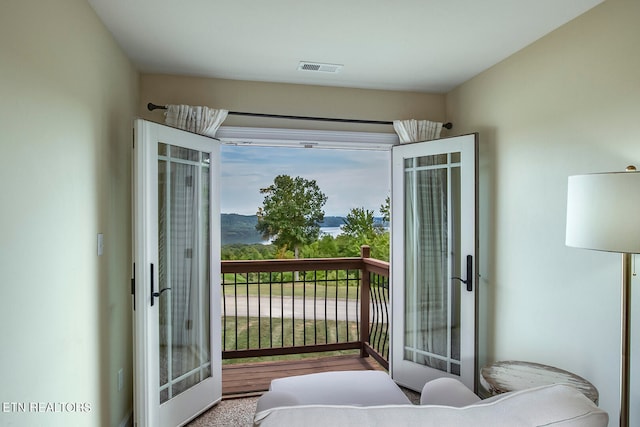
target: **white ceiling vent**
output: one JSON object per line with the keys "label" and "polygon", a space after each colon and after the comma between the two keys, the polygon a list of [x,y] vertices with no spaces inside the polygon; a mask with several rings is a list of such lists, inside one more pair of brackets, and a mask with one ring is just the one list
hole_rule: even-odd
{"label": "white ceiling vent", "polygon": [[331,64],[321,63],[315,62],[301,61],[298,66],[298,70],[307,71],[319,72],[330,73],[338,73],[342,69],[343,65],[337,64]]}

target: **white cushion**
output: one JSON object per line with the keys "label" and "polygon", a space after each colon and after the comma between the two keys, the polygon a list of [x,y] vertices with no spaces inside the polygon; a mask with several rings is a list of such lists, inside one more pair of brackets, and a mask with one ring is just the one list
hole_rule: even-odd
{"label": "white cushion", "polygon": [[273,380],[270,387],[271,391],[283,392],[294,395],[300,404],[361,405],[365,406],[395,404],[410,404],[408,397],[404,394],[387,373],[380,371],[337,371],[289,377]]}
{"label": "white cushion", "polygon": [[453,378],[448,378],[444,377],[428,381],[423,388],[421,394],[420,405],[440,405],[458,407],[462,407],[479,402],[481,399],[470,390],[461,382]]}
{"label": "white cushion", "polygon": [[262,411],[276,407],[287,406],[293,406],[301,404],[298,398],[294,395],[290,393],[284,392],[272,391],[263,394],[258,400],[256,404],[256,412]]}
{"label": "white cushion", "polygon": [[431,405],[397,405],[362,407],[326,405],[312,405],[274,408],[256,413],[253,423],[262,427],[278,426],[331,427],[404,427],[525,427],[537,426],[576,427],[606,427],[608,423],[608,415],[576,389],[565,385],[556,384],[512,393],[504,398],[487,403],[479,403],[460,408]]}

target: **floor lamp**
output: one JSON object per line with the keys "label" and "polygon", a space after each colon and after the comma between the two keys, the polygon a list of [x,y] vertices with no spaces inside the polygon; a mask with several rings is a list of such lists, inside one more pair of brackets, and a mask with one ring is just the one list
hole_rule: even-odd
{"label": "floor lamp", "polygon": [[622,257],[621,353],[620,427],[629,427],[630,335],[631,293],[631,255],[640,253],[640,174],[633,166],[629,166],[626,172],[593,174],[570,176],[568,182],[566,246],[621,253]]}

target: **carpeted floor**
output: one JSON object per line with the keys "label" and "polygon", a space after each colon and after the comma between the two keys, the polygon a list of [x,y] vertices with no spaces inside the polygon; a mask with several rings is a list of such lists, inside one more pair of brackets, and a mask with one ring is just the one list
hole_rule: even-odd
{"label": "carpeted floor", "polygon": [[[251,427],[253,424],[253,418],[258,397],[249,397],[247,398],[240,398],[224,400],[214,407],[197,418],[187,425],[189,427]],[[413,404],[419,404],[420,394],[404,388],[401,388]]]}
{"label": "carpeted floor", "polygon": [[256,404],[258,397],[250,397],[248,398],[240,398],[223,400],[217,405],[197,418],[187,425],[189,427],[251,427],[253,424],[253,417],[255,412]]}

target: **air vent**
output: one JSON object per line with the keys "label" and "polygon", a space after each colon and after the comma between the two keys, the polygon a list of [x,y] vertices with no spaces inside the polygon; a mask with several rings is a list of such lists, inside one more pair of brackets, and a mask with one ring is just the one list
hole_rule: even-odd
{"label": "air vent", "polygon": [[337,64],[330,64],[313,62],[301,61],[298,66],[298,70],[307,71],[329,73],[337,73],[342,69],[343,65]]}

